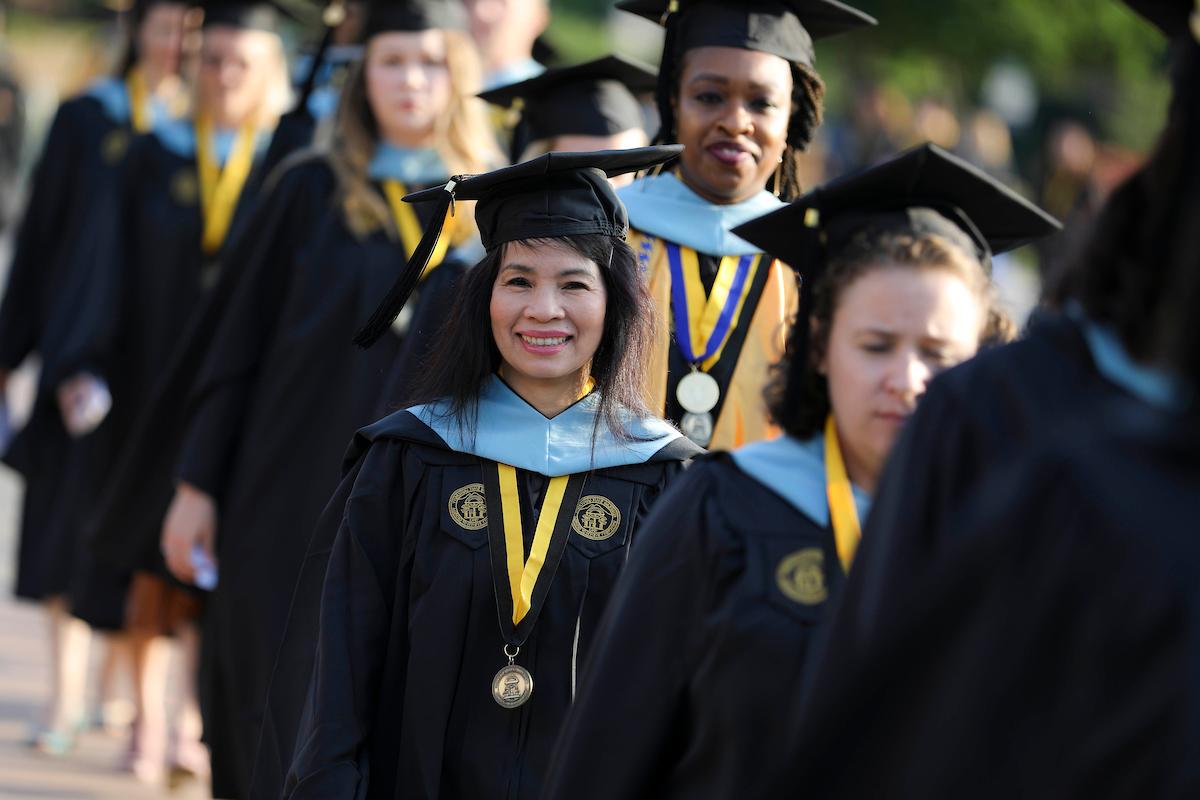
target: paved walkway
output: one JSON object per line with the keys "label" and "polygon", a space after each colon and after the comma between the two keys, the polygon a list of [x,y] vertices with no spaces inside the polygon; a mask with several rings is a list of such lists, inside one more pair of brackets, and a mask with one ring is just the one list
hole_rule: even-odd
{"label": "paved walkway", "polygon": [[47,646],[41,608],[12,600],[13,566],[16,555],[16,529],[20,500],[20,479],[11,471],[0,465],[0,800],[146,800],[169,797],[178,800],[198,800],[209,796],[205,787],[194,781],[172,792],[164,786],[147,786],[115,769],[124,748],[123,739],[98,731],[83,734],[75,751],[66,758],[52,758],[38,753],[23,745],[30,723],[37,718],[47,696]]}

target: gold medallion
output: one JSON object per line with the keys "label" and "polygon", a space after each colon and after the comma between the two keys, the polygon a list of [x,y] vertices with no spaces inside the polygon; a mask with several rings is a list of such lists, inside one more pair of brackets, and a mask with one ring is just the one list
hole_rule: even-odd
{"label": "gold medallion", "polygon": [[488,524],[487,510],[483,483],[473,483],[461,487],[453,492],[449,498],[448,505],[449,512],[455,523],[465,530],[474,531],[486,528]]}
{"label": "gold medallion", "polygon": [[188,206],[196,205],[199,194],[199,187],[198,180],[192,169],[186,168],[175,173],[170,182],[170,194],[179,205]]}
{"label": "gold medallion", "polygon": [[123,129],[118,128],[110,132],[101,140],[101,154],[104,161],[109,164],[115,164],[121,160],[127,151],[130,140],[130,134]]}
{"label": "gold medallion", "polygon": [[509,709],[514,709],[528,702],[533,692],[533,679],[529,671],[518,665],[511,663],[498,670],[492,682],[492,693],[495,700],[500,706]]}
{"label": "gold medallion", "polygon": [[824,553],[820,548],[805,548],[783,558],[777,567],[776,578],[779,589],[788,598],[803,605],[817,605],[828,599],[828,589],[825,578]]}
{"label": "gold medallion", "polygon": [[621,519],[619,508],[607,498],[599,495],[589,495],[581,498],[576,507],[572,522],[572,529],[581,536],[596,541],[602,541],[611,538],[620,527]]}
{"label": "gold medallion", "polygon": [[692,441],[700,447],[706,447],[711,441],[713,435],[714,423],[712,415],[708,413],[697,413],[689,412],[684,414],[680,424],[681,431]]}

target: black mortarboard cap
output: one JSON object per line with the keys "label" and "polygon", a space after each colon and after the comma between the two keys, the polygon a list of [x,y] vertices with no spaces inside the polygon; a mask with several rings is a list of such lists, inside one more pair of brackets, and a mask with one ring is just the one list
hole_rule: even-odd
{"label": "black mortarboard cap", "polygon": [[[940,235],[977,257],[986,269],[990,269],[990,255],[1006,251],[1062,229],[1057,219],[981,170],[933,144],[925,144],[863,171],[836,179],[779,209],[734,228],[733,233],[788,264],[802,277],[801,306],[797,320],[807,320],[812,311],[813,291],[830,259],[861,230],[903,230]],[[807,344],[805,323],[800,332],[804,348]]]}
{"label": "black mortarboard cap", "polygon": [[1157,27],[1170,39],[1175,39],[1186,33],[1192,33],[1200,40],[1200,9],[1193,0],[1125,0],[1126,4],[1134,11]]}
{"label": "black mortarboard cap", "polygon": [[[678,27],[672,55],[664,52],[664,59],[696,47],[709,46],[725,46],[760,51],[779,56],[787,60],[812,66],[814,61],[813,41],[865,26],[876,25],[876,20],[868,14],[836,0],[623,0],[616,7],[669,27],[675,23]],[[666,81],[675,77],[664,74]]]}
{"label": "black mortarboard cap", "polygon": [[445,215],[455,200],[476,201],[475,218],[483,245],[489,250],[503,243],[520,240],[595,234],[624,237],[628,230],[628,213],[607,179],[656,166],[678,156],[683,147],[670,145],[595,152],[548,153],[526,162],[479,175],[455,176],[444,186],[416,192],[403,198],[407,203],[436,202],[431,224],[387,296],[355,338],[358,345],[368,348],[383,334],[400,312],[420,278],[440,236]]}
{"label": "black mortarboard cap", "polygon": [[225,25],[238,28],[278,32],[284,16],[294,16],[282,6],[266,0],[203,0],[198,4],[203,11],[202,26]]}
{"label": "black mortarboard cap", "polygon": [[530,142],[566,135],[608,136],[643,126],[643,120],[640,106],[634,94],[651,92],[655,89],[657,74],[653,68],[620,55],[610,55],[574,66],[551,68],[532,78],[486,91],[478,95],[491,104],[520,110],[521,119],[514,133],[514,148],[517,152]]}
{"label": "black mortarboard cap", "polygon": [[364,41],[380,33],[421,31],[433,29],[454,30],[466,30],[468,25],[467,14],[460,0],[372,0],[369,6],[363,32]]}

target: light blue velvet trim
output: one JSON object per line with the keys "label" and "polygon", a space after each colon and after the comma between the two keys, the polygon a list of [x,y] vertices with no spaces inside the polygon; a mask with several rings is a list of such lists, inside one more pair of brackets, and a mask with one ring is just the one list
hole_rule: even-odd
{"label": "light blue velvet trim", "polygon": [[770,193],[763,191],[740,203],[719,206],[698,196],[674,175],[670,173],[643,177],[617,192],[628,210],[631,227],[641,232],[679,244],[713,256],[747,255],[759,252],[758,248],[729,232],[735,227],[779,208],[784,203]]}
{"label": "light blue velvet trim", "polygon": [[435,432],[454,450],[553,477],[612,467],[643,463],[681,434],[660,418],[627,419],[629,430],[646,441],[624,442],[613,437],[602,422],[593,440],[599,397],[594,393],[552,418],[545,417],[495,375],[485,382],[479,396],[477,425],[473,436],[469,427],[465,429],[449,414],[443,401],[407,409]]}
{"label": "light blue velvet trim", "polygon": [[447,168],[438,152],[431,148],[403,148],[381,141],[377,146],[368,168],[368,176],[374,180],[394,179],[410,185],[430,184],[446,180],[449,176]]}
{"label": "light blue velvet trim", "polygon": [[[740,469],[777,494],[820,527],[829,526],[829,509],[826,488],[824,450],[824,436],[818,435],[802,441],[789,436],[752,444],[734,451],[731,455]],[[858,487],[851,485],[860,523],[865,522],[870,509],[871,497]]]}

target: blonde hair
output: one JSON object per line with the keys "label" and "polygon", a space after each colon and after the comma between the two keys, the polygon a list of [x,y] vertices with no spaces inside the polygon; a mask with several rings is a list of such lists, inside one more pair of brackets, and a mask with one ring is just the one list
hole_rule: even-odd
{"label": "blonde hair", "polygon": [[[364,58],[353,66],[345,85],[329,147],[328,157],[338,180],[340,199],[349,229],[360,237],[382,227],[394,238],[399,238],[386,201],[369,181],[368,168],[378,141],[378,126],[367,97]],[[436,148],[450,174],[482,173],[503,162],[486,116],[484,102],[475,97],[482,80],[482,68],[470,39],[460,31],[443,31],[451,94],[448,107],[435,121]],[[468,232],[473,214],[459,206],[457,213],[459,233]]]}
{"label": "blonde hair", "polygon": [[[251,120],[258,130],[273,130],[293,101],[293,95],[285,50],[281,37],[272,31],[249,31],[269,36],[270,45],[269,64],[265,67],[270,71],[266,80],[264,93]],[[192,74],[187,77],[192,88],[190,100],[186,109],[180,108],[193,116],[202,112],[202,104],[200,100],[200,82],[194,72],[199,69],[200,54],[198,50],[189,69]]]}

